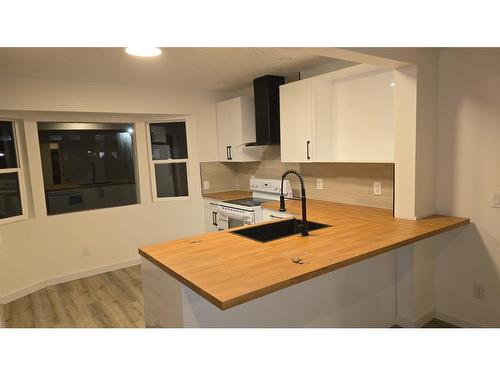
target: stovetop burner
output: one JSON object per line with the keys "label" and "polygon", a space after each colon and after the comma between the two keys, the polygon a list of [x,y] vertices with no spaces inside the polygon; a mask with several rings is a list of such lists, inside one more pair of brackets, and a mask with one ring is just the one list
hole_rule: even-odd
{"label": "stovetop burner", "polygon": [[266,199],[254,198],[250,197],[248,198],[239,199],[224,201],[224,203],[228,203],[238,205],[249,207],[253,207],[260,206],[262,203],[270,201]]}

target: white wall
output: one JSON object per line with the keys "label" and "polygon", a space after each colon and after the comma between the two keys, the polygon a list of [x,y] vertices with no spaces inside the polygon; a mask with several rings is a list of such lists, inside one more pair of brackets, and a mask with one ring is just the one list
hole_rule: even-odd
{"label": "white wall", "polygon": [[[445,49],[439,55],[439,119],[436,205],[438,212],[458,216],[470,217],[472,224],[460,231],[446,235],[440,245],[441,249],[437,255],[435,272],[436,286],[436,307],[439,312],[475,325],[494,327],[500,327],[500,209],[491,207],[492,194],[500,190],[500,48],[490,49]],[[472,299],[472,286],[475,281],[486,286],[485,300]]]}
{"label": "white wall", "polygon": [[[176,90],[150,86],[136,86],[15,77],[0,76],[0,117],[23,118],[30,165],[28,177],[30,203],[30,216],[28,220],[0,226],[0,297],[6,302],[40,286],[45,280],[62,279],[69,274],[84,274],[88,270],[116,264],[130,264],[138,259],[137,248],[143,245],[189,235],[203,230],[203,208],[199,178],[199,161],[216,159],[216,132],[215,104],[221,93],[205,91]],[[40,156],[37,141],[36,123],[37,119],[98,120],[133,120],[136,124],[137,161],[141,204],[83,212],[58,215],[47,217],[45,213]],[[152,202],[146,139],[145,119],[169,117],[161,114],[190,114],[189,120],[190,200],[156,203]],[[81,252],[82,246],[90,249],[91,257],[82,257]]]}

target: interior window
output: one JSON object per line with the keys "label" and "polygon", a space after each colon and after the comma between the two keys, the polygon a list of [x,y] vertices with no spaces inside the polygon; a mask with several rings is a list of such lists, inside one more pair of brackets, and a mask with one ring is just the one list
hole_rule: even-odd
{"label": "interior window", "polygon": [[154,174],[155,198],[166,198],[188,196],[188,174],[187,170],[188,152],[186,130],[186,126],[185,122],[164,122],[160,123],[150,123],[151,156],[153,165],[152,172]]}
{"label": "interior window", "polygon": [[23,212],[21,192],[20,181],[20,170],[18,162],[14,129],[14,123],[11,121],[0,121],[0,220],[9,218],[22,216]]}
{"label": "interior window", "polygon": [[133,124],[87,123],[38,123],[38,128],[47,211],[48,215],[102,208],[128,205],[137,203],[137,197],[135,175]]}

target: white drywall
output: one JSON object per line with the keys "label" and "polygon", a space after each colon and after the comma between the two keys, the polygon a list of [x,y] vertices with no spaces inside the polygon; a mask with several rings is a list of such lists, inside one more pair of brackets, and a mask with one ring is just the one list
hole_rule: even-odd
{"label": "white drywall", "polygon": [[[437,255],[435,272],[436,288],[436,306],[438,312],[477,326],[500,327],[500,208],[491,208],[493,192],[500,192],[500,48],[490,49],[444,49],[439,55],[439,119],[436,206],[438,212],[457,216],[470,217],[472,224],[462,230],[445,235]],[[472,297],[473,283],[483,284],[486,288],[484,301]]]}

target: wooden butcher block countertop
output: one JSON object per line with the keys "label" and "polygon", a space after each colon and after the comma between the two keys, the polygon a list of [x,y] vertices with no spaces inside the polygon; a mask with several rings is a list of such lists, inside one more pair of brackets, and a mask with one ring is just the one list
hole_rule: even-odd
{"label": "wooden butcher block countertop", "polygon": [[223,201],[228,200],[240,199],[252,197],[252,193],[250,191],[240,190],[232,190],[228,191],[219,192],[211,193],[204,193],[202,197],[207,198]]}
{"label": "wooden butcher block countertop", "polygon": [[[261,243],[226,231],[199,235],[140,248],[139,253],[178,280],[223,310],[243,303],[345,266],[469,223],[469,219],[443,216],[433,216],[415,221],[393,218],[390,210],[373,208],[314,200],[308,200],[307,204],[309,220],[328,224],[332,226],[310,232],[310,236],[306,237],[295,235],[265,243]],[[286,205],[288,213],[300,214],[300,202],[287,200]],[[278,202],[263,203],[264,208],[278,210]],[[303,264],[298,264],[291,261],[294,256],[303,259]]]}

